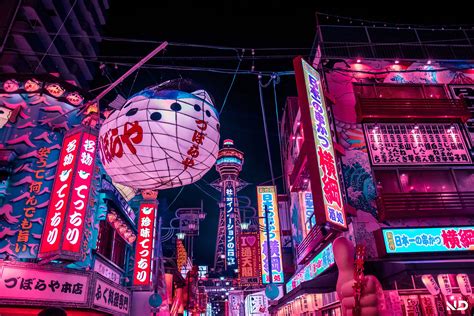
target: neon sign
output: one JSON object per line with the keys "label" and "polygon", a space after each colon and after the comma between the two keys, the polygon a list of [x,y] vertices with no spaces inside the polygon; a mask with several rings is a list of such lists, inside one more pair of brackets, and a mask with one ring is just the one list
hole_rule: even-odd
{"label": "neon sign", "polygon": [[84,237],[84,230],[89,204],[89,196],[94,172],[97,143],[97,136],[82,129],[75,131],[65,137],[59,159],[50,202],[48,208],[38,257],[43,258],[56,256],[60,259],[77,260],[82,257],[82,241]]}
{"label": "neon sign", "polygon": [[288,293],[297,287],[302,283],[313,279],[325,271],[335,263],[332,244],[330,244],[318,254],[302,269],[291,278],[286,284],[286,292]]}
{"label": "neon sign", "polygon": [[[303,107],[302,115],[309,116],[307,124],[311,123],[311,128],[306,130],[307,136],[311,136],[315,144],[315,153],[311,153],[315,158],[317,162],[317,168],[320,181],[312,181],[311,184],[314,197],[318,202],[315,208],[316,221],[320,226],[327,222],[331,225],[343,229],[347,228],[346,218],[341,191],[341,185],[338,178],[338,170],[337,168],[327,109],[322,91],[321,80],[317,71],[301,58],[295,60],[295,70],[299,87],[300,100],[302,101]],[[304,91],[301,86],[304,85]]]}
{"label": "neon sign", "polygon": [[234,213],[235,215],[234,206],[234,189],[231,183],[229,182],[226,187],[225,192],[225,200],[226,222],[226,262],[227,268],[231,268],[236,266],[236,247],[235,232],[236,234],[235,226],[235,222]]}
{"label": "neon sign", "polygon": [[242,164],[242,160],[235,157],[224,157],[217,159],[216,164],[229,163],[231,163]]}
{"label": "neon sign", "polygon": [[312,227],[316,225],[316,221],[314,215],[314,206],[312,194],[311,192],[300,192],[300,199],[303,210],[303,218],[305,230],[306,234],[308,234]]}
{"label": "neon sign", "polygon": [[382,229],[383,238],[385,249],[388,254],[431,252],[474,251],[474,226],[461,227],[411,228]]}
{"label": "neon sign", "polygon": [[138,234],[136,242],[135,259],[133,283],[133,286],[142,287],[147,287],[151,285],[151,271],[154,243],[155,220],[157,207],[157,203],[152,201],[140,203],[140,209],[138,227]]}
{"label": "neon sign", "polygon": [[258,232],[244,232],[240,234],[239,253],[238,259],[239,261],[239,281],[240,285],[248,286],[257,285],[261,284],[260,274],[261,268],[259,246],[259,237]]}
{"label": "neon sign", "polygon": [[[276,187],[272,186],[257,186],[258,209],[259,215],[259,223],[264,229],[260,231],[260,242],[262,270],[262,280],[264,284],[270,283],[269,258],[271,261],[271,265],[272,283],[283,283],[284,279],[283,273],[280,228],[278,208],[278,205],[276,197]],[[268,251],[267,234],[267,230],[265,216],[265,209],[267,209],[268,215],[268,222],[269,245],[270,251]]]}

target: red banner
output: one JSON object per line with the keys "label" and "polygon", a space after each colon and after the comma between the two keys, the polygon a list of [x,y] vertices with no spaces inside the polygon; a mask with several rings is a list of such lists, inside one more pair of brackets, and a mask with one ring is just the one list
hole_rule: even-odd
{"label": "red banner", "polygon": [[241,285],[248,286],[261,285],[261,274],[260,251],[260,244],[258,232],[241,232],[239,237],[240,243],[238,249],[239,257],[238,255],[239,267],[239,281]]}
{"label": "red banner", "polygon": [[77,260],[81,258],[83,233],[89,204],[89,197],[94,171],[97,142],[97,135],[86,132],[84,128],[74,131],[65,136],[61,149],[50,201],[47,212],[38,257],[71,260]]}
{"label": "red banner", "polygon": [[79,253],[81,250],[81,243],[83,235],[83,229],[85,222],[87,213],[90,191],[93,177],[98,137],[88,133],[83,133],[80,148],[80,154],[77,159],[77,165],[74,171],[74,180],[72,188],[71,198],[68,209],[68,215],[66,219],[66,234],[63,243],[62,250],[70,252]]}
{"label": "red banner", "polygon": [[155,218],[156,218],[157,202],[155,201],[148,201],[140,203],[140,209],[138,225],[138,233],[136,243],[135,262],[134,269],[133,286],[142,287],[146,287],[151,286],[151,281],[152,265],[154,242]]}
{"label": "red banner", "polygon": [[59,253],[63,229],[67,203],[69,199],[70,192],[73,176],[73,169],[78,156],[78,152],[77,148],[79,145],[81,134],[77,133],[65,137],[61,150],[50,200],[45,221],[38,257],[43,258]]}

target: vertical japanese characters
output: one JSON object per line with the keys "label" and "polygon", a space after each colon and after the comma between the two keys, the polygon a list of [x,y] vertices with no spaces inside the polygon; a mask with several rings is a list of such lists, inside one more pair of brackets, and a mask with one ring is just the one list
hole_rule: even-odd
{"label": "vertical japanese characters", "polygon": [[20,225],[20,229],[18,233],[17,240],[15,247],[15,253],[25,252],[28,249],[27,244],[29,239],[30,233],[30,229],[32,228],[32,224],[31,220],[34,216],[36,211],[36,206],[38,203],[36,196],[41,192],[44,179],[45,168],[47,164],[47,160],[50,153],[50,149],[44,147],[37,150],[37,158],[36,165],[37,169],[35,172],[35,176],[29,187],[28,196],[25,204],[24,211],[24,217]]}
{"label": "vertical japanese characters", "polygon": [[323,95],[319,74],[306,62],[302,61],[307,96],[315,146],[318,168],[323,199],[325,218],[327,222],[334,226],[345,229],[347,226],[341,191],[341,185],[338,178],[338,173],[330,127],[328,114]]}
{"label": "vertical japanese characters", "polygon": [[[260,241],[262,256],[261,255],[262,271],[262,280],[264,284],[270,283],[270,277],[269,260],[271,260],[272,282],[275,283],[282,283],[284,280],[283,273],[280,228],[277,199],[276,201],[276,187],[272,186],[258,186],[257,191],[259,218],[260,226],[264,228],[260,230]],[[265,212],[268,211],[268,227],[266,227]],[[268,228],[269,240],[269,244],[267,241],[267,230]]]}
{"label": "vertical japanese characters", "polygon": [[136,242],[135,261],[134,275],[133,282],[133,286],[147,287],[151,285],[151,272],[153,252],[154,240],[155,221],[157,206],[156,202],[142,202],[140,206],[140,213],[138,225],[138,234]]}
{"label": "vertical japanese characters", "polygon": [[250,286],[257,285],[261,284],[260,279],[261,267],[259,245],[259,237],[258,232],[243,232],[240,234],[239,257],[238,255],[239,263],[239,283],[244,286]]}
{"label": "vertical japanese characters", "polygon": [[63,259],[75,260],[81,257],[83,232],[89,205],[89,198],[94,172],[97,143],[97,136],[81,129],[65,137],[61,151],[44,227],[39,253],[40,259],[56,255]]}
{"label": "vertical japanese characters", "polygon": [[235,237],[236,239],[235,232],[236,232],[235,228],[234,207],[234,189],[231,183],[228,183],[225,190],[225,204],[227,233],[226,238],[226,260],[227,268],[230,268],[236,266],[236,242]]}

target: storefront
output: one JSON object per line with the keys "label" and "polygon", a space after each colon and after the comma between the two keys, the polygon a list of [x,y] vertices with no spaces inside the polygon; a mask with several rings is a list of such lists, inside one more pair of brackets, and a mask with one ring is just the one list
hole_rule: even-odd
{"label": "storefront", "polygon": [[113,282],[96,272],[84,271],[47,266],[42,267],[35,264],[0,262],[0,312],[1,316],[10,315],[37,315],[44,307],[60,307],[66,310],[69,316],[90,315],[130,315],[131,297],[129,290]]}

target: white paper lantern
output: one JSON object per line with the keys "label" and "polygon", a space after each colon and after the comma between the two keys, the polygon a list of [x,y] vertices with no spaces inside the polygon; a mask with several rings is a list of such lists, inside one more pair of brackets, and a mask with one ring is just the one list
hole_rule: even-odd
{"label": "white paper lantern", "polygon": [[137,189],[162,189],[181,186],[192,183],[200,179],[214,165],[217,156],[219,140],[219,127],[218,114],[213,105],[212,99],[206,91],[200,88],[189,80],[180,79],[167,82],[144,90],[130,98],[123,107],[110,115],[105,121],[100,130],[100,149],[103,165],[114,182]]}

